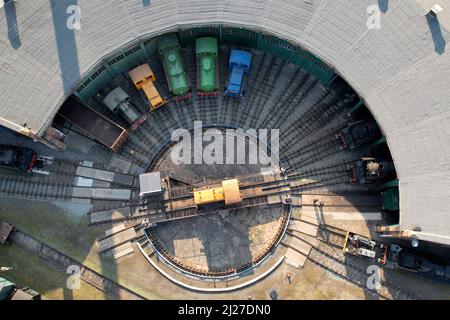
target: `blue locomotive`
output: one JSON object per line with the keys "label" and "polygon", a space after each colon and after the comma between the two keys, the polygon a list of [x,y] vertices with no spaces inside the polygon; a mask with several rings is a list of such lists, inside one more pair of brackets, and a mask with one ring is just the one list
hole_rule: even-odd
{"label": "blue locomotive", "polygon": [[250,71],[252,56],[250,52],[239,50],[232,50],[230,57],[229,68],[230,66],[229,76],[225,92],[225,96],[226,95],[233,98],[239,98],[243,96],[246,78]]}

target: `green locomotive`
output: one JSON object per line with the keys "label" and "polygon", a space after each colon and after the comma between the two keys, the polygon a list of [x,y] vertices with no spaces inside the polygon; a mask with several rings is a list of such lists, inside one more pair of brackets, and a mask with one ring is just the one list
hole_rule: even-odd
{"label": "green locomotive", "polygon": [[181,96],[187,94],[190,90],[189,82],[187,76],[182,60],[180,52],[181,48],[176,34],[173,33],[159,37],[157,42],[158,46],[159,53],[163,62],[164,69],[167,80],[169,85],[169,89],[172,91],[175,96]]}
{"label": "green locomotive", "polygon": [[200,91],[200,95],[213,93],[217,91],[218,87],[218,41],[216,38],[208,37],[198,38],[196,41],[197,72],[197,87]]}

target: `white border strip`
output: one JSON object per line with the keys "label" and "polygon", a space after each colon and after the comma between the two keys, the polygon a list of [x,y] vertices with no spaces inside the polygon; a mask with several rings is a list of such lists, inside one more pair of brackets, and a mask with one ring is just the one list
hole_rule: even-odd
{"label": "white border strip", "polygon": [[228,292],[240,289],[248,286],[262,279],[274,271],[283,261],[285,257],[283,256],[269,269],[265,272],[257,277],[251,280],[238,285],[232,287],[222,288],[203,288],[189,285],[182,282],[174,278],[167,273],[155,264],[150,258],[144,251],[141,246],[140,243],[136,243],[140,251],[151,265],[164,276],[172,282],[182,287],[186,288],[190,290],[204,292]]}

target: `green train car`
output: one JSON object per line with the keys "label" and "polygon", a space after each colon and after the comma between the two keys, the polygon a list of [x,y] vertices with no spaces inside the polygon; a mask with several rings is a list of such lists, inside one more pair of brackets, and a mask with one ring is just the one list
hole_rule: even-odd
{"label": "green train car", "polygon": [[170,34],[159,37],[157,42],[158,46],[159,53],[163,62],[164,69],[167,80],[169,85],[169,89],[172,91],[175,96],[179,96],[184,95],[190,91],[189,83],[185,69],[182,60],[180,52],[181,52],[180,45],[176,34]]}
{"label": "green train car", "polygon": [[209,37],[205,37],[203,38],[198,38],[196,41],[197,72],[197,87],[200,91],[200,94],[209,93],[215,92],[218,88],[218,39]]}

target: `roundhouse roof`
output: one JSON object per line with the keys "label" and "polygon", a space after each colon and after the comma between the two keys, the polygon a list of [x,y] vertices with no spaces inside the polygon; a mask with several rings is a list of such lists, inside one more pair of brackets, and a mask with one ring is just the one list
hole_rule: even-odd
{"label": "roundhouse roof", "polygon": [[[448,0],[377,0],[158,0],[40,0],[28,1],[16,0],[14,7],[6,6],[0,12],[0,124],[16,130],[22,125],[39,134],[43,133],[64,100],[78,84],[82,76],[101,58],[138,37],[150,36],[169,31],[181,26],[218,23],[245,26],[273,34],[306,48],[336,69],[366,102],[386,136],[400,178],[401,212],[400,224],[402,229],[420,227],[419,238],[450,244],[450,166],[450,106],[450,54],[445,45],[450,39],[450,6]],[[75,3],[81,7],[81,29],[74,32],[66,28],[67,8]],[[367,28],[368,9],[372,4],[381,8],[381,29]],[[437,2],[444,8],[435,21],[428,20],[424,15]]]}

